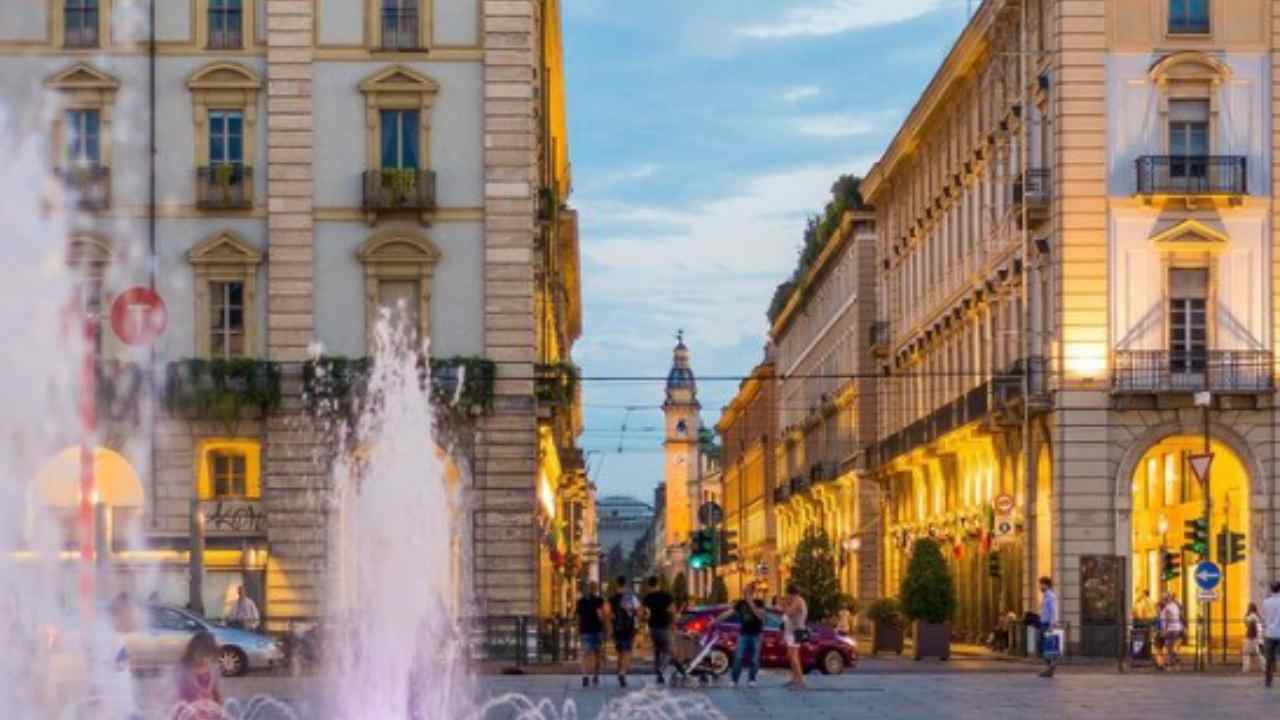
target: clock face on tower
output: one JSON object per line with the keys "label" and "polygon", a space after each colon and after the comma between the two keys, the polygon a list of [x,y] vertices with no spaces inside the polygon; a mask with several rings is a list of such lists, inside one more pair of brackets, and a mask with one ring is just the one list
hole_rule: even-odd
{"label": "clock face on tower", "polygon": [[677,437],[687,437],[688,433],[687,423],[683,420],[680,420],[676,425],[675,430]]}
{"label": "clock face on tower", "polygon": [[678,456],[675,460],[676,465],[684,465],[687,459],[683,456]]}

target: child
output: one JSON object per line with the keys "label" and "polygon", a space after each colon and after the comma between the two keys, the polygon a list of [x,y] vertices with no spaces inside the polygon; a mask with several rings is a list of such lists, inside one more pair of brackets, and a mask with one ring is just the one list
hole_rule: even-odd
{"label": "child", "polygon": [[223,717],[220,710],[222,699],[217,684],[214,662],[218,654],[218,648],[215,638],[207,631],[201,630],[189,641],[178,670],[178,685],[179,709],[176,716],[193,720],[212,720]]}
{"label": "child", "polygon": [[1242,671],[1246,673],[1250,672],[1253,659],[1258,659],[1260,668],[1262,665],[1261,653],[1262,649],[1262,621],[1256,603],[1250,603],[1244,620],[1245,628],[1245,635],[1242,650]]}

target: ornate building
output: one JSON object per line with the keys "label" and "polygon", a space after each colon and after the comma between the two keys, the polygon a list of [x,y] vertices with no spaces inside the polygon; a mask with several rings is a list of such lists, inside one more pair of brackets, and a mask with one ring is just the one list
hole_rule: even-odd
{"label": "ornate building", "polygon": [[[46,138],[50,168],[76,203],[67,260],[83,272],[86,307],[96,313],[128,285],[151,286],[168,304],[170,325],[152,355],[129,351],[105,329],[98,340],[105,405],[104,444],[136,476],[137,492],[121,495],[118,510],[161,564],[161,596],[178,604],[187,600],[182,561],[195,515],[201,514],[208,547],[204,605],[216,615],[225,589],[243,582],[258,599],[270,630],[321,614],[329,580],[333,510],[327,500],[335,439],[314,414],[316,367],[356,369],[369,352],[375,318],[390,313],[429,345],[439,399],[453,401],[448,427],[467,510],[466,597],[477,614],[532,615],[559,611],[595,549],[588,528],[593,502],[576,440],[582,426],[571,350],[582,329],[576,214],[567,204],[571,192],[558,1],[260,0],[161,2],[138,0],[46,0],[7,13],[0,34],[0,64],[6,77],[44,79],[42,91],[25,82],[4,84],[0,100],[22,129]],[[153,390],[160,416],[148,423],[149,392],[136,392],[149,376],[167,379]]]}
{"label": "ornate building", "polygon": [[681,333],[673,353],[673,362],[667,378],[663,408],[665,423],[665,469],[664,480],[665,494],[662,506],[662,536],[659,540],[661,551],[655,554],[655,565],[668,579],[685,570],[690,534],[694,526],[694,510],[690,492],[701,471],[700,441],[702,428],[696,380],[690,364],[689,352]]}
{"label": "ornate building", "polygon": [[[880,317],[889,329],[877,344],[885,369],[877,464],[884,495],[884,593],[894,594],[912,537],[941,538],[961,579],[958,633],[982,639],[1001,613],[1033,606],[1036,576],[1049,575],[1057,582],[1072,643],[1087,652],[1114,653],[1117,628],[1138,596],[1172,592],[1196,621],[1202,615],[1189,573],[1169,566],[1194,564],[1185,524],[1211,503],[1209,555],[1214,558],[1232,532],[1240,534],[1246,557],[1231,558],[1225,571],[1230,617],[1238,617],[1274,574],[1274,356],[1276,299],[1273,219],[1275,26],[1280,4],[1269,0],[1178,2],[1167,0],[985,0],[861,189],[878,210]],[[1207,448],[1215,454],[1206,492],[1189,461]]]}

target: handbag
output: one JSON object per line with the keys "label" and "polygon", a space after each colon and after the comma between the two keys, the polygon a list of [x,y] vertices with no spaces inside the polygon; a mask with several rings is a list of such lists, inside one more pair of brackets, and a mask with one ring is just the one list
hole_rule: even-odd
{"label": "handbag", "polygon": [[1061,657],[1064,640],[1064,632],[1060,629],[1053,629],[1045,632],[1042,638],[1041,653],[1044,658],[1053,659]]}

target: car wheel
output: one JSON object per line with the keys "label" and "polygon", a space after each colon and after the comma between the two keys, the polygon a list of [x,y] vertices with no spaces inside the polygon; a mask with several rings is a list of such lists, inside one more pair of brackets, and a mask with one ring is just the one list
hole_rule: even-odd
{"label": "car wheel", "polygon": [[819,662],[819,668],[824,675],[839,675],[843,673],[846,666],[846,662],[843,655],[837,650],[832,649],[823,654]]}
{"label": "car wheel", "polygon": [[719,648],[714,648],[709,653],[706,660],[711,671],[717,677],[722,676],[730,670],[732,662],[728,654],[723,650]]}
{"label": "car wheel", "polygon": [[235,677],[245,674],[248,670],[248,660],[244,652],[238,648],[233,646],[225,646],[219,650],[218,660],[223,676],[228,677]]}

